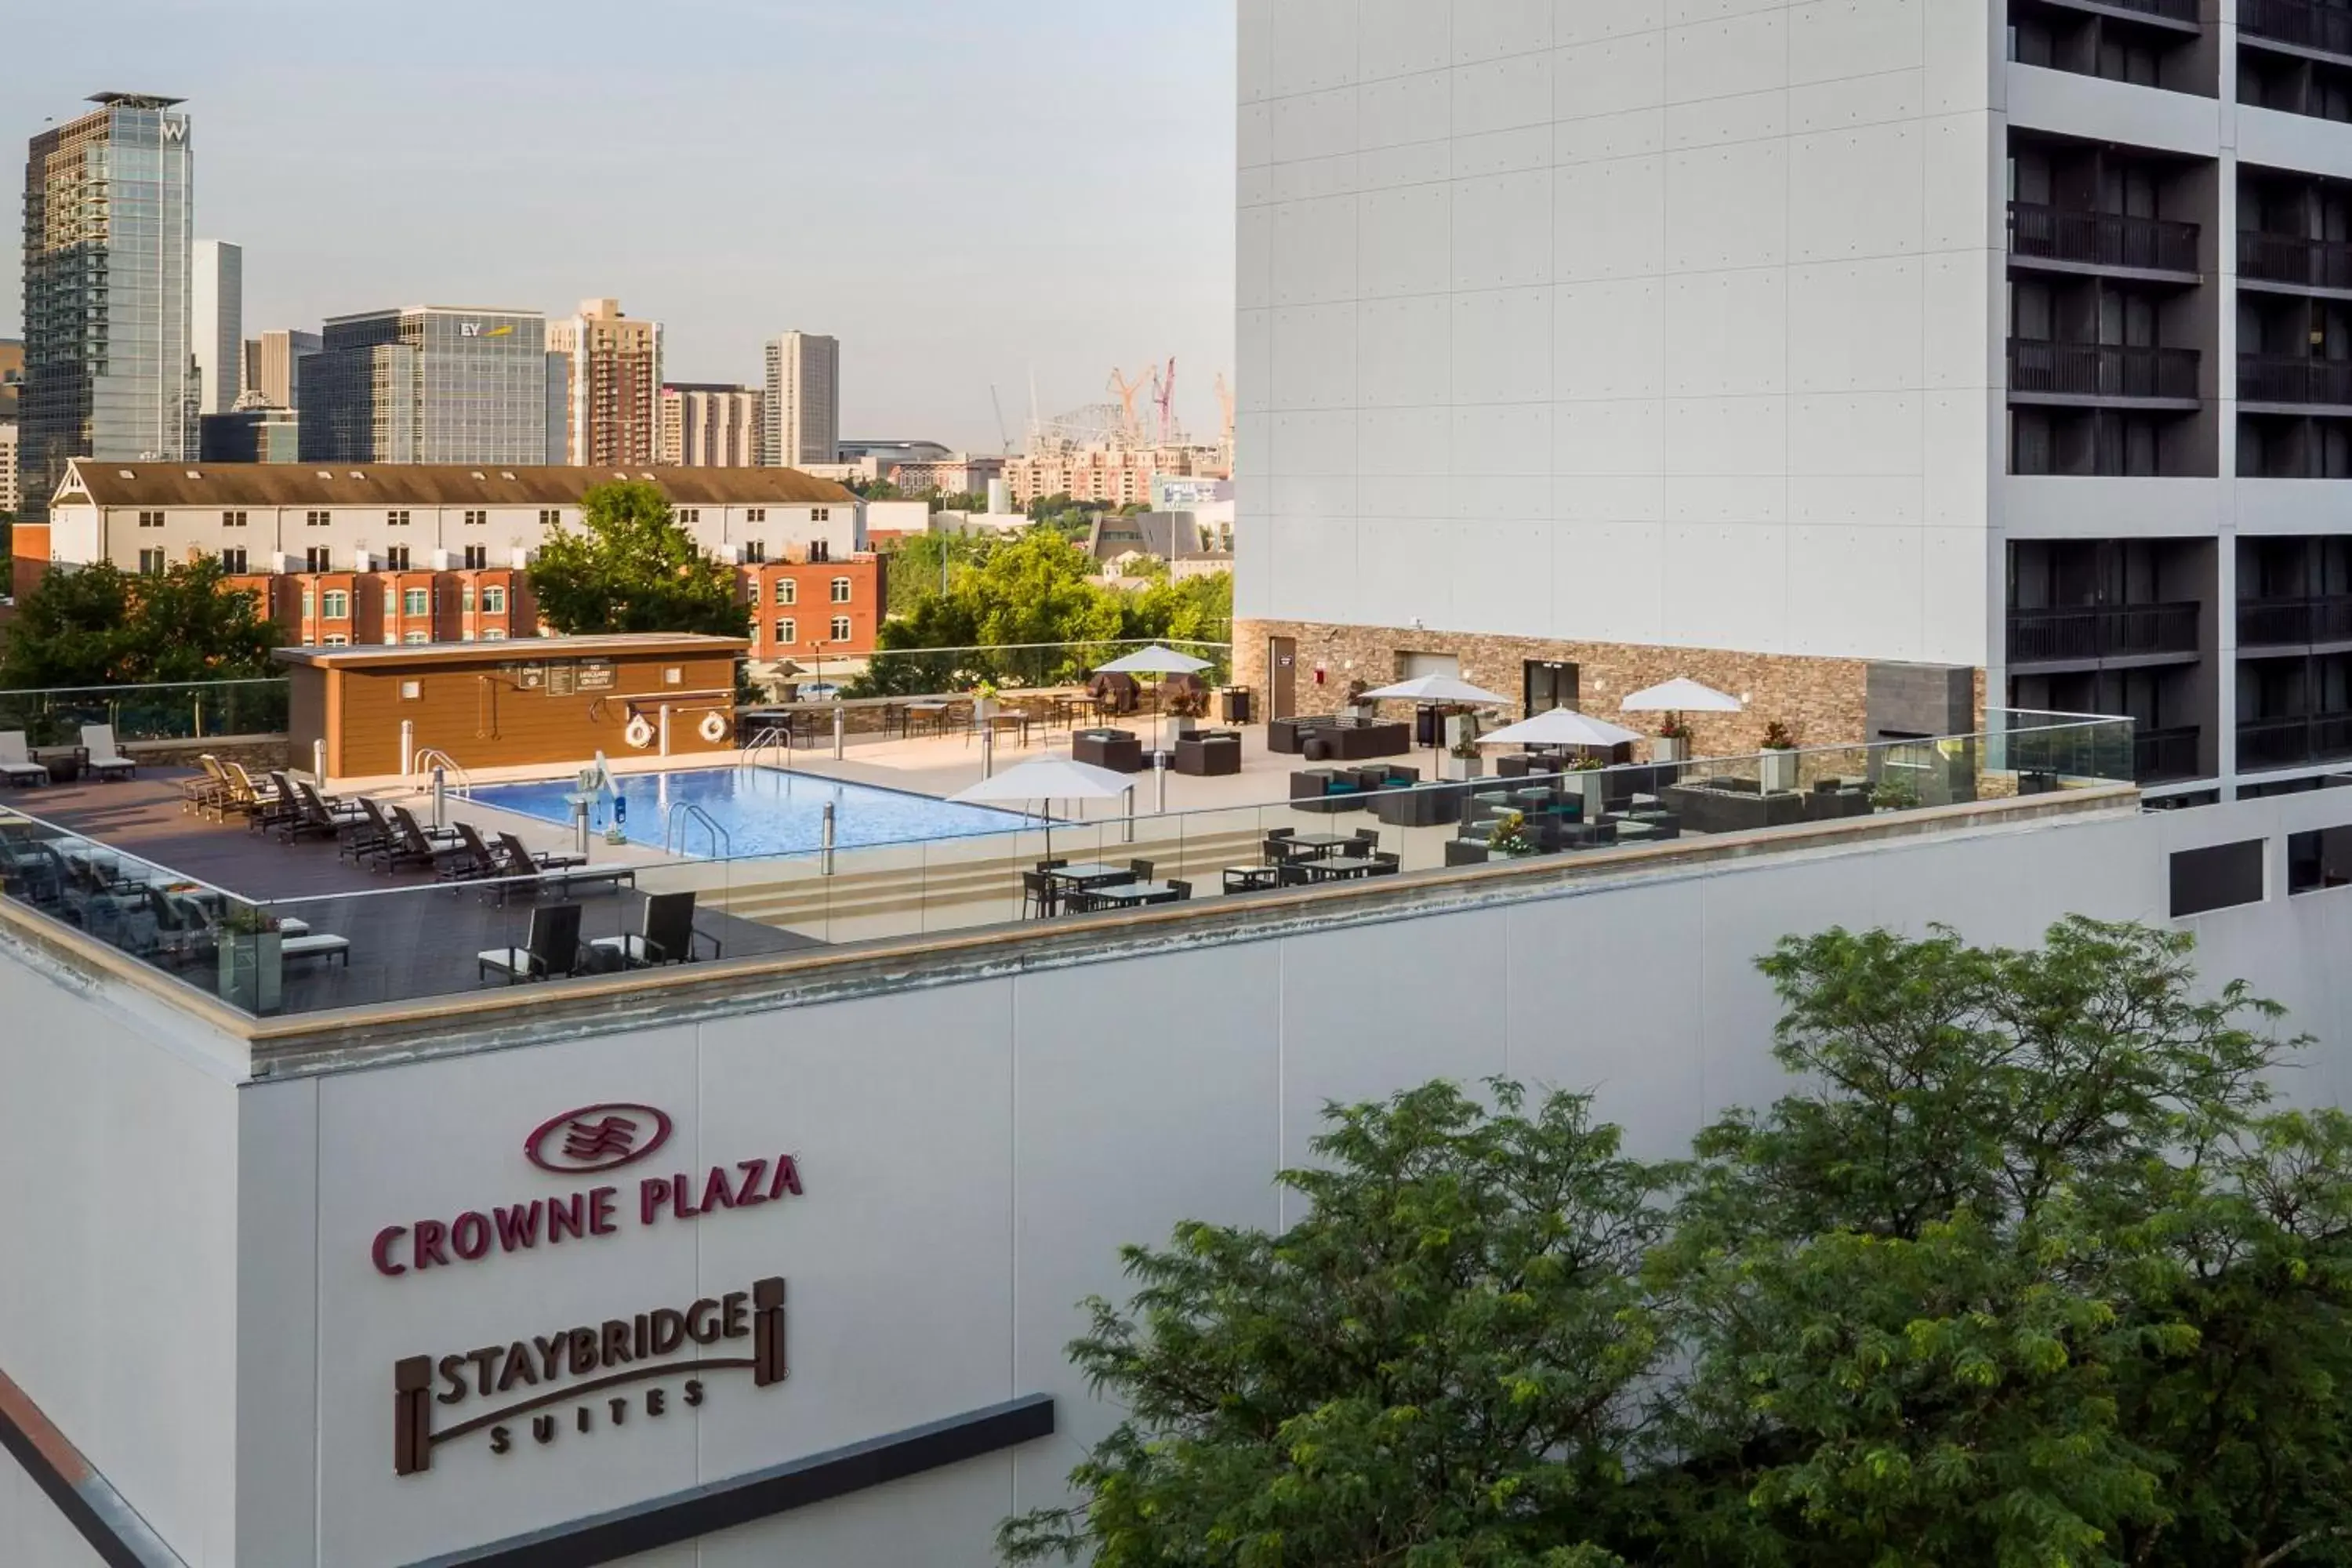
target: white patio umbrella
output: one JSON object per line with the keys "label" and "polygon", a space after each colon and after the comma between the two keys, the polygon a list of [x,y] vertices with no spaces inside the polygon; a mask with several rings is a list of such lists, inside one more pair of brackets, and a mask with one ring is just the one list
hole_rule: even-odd
{"label": "white patio umbrella", "polygon": [[1685,678],[1677,678],[1628,695],[1621,702],[1621,710],[1630,712],[1706,712],[1735,713],[1744,710],[1740,700]]}
{"label": "white patio umbrella", "polygon": [[[1451,676],[1433,675],[1416,678],[1363,693],[1365,700],[1410,700],[1422,707],[1464,706],[1473,707],[1507,704],[1509,699],[1486,690]],[[1441,747],[1443,739],[1434,725],[1432,733],[1433,755]]]}
{"label": "white patio umbrella", "polygon": [[1643,739],[1639,733],[1563,707],[1559,707],[1525,721],[1477,737],[1478,745],[1518,744],[1525,746],[1612,747]]}
{"label": "white patio umbrella", "polygon": [[1042,803],[1047,858],[1051,858],[1052,801],[1114,799],[1121,797],[1133,783],[1126,774],[1051,753],[1023,762],[947,797],[957,803],[984,805]]}
{"label": "white patio umbrella", "polygon": [[[1171,674],[1194,674],[1212,668],[1211,662],[1156,644],[1095,668],[1096,675],[1106,673],[1167,675]],[[1159,705],[1155,702],[1154,747],[1158,749],[1160,735]]]}

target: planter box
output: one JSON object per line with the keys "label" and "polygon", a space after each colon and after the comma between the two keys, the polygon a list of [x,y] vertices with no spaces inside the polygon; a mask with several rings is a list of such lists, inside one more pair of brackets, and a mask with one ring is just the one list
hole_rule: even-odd
{"label": "planter box", "polygon": [[1652,742],[1652,761],[1655,763],[1674,763],[1684,760],[1685,753],[1685,742],[1677,739],[1660,737]]}
{"label": "planter box", "polygon": [[283,933],[273,931],[223,934],[217,947],[219,994],[224,1001],[255,1015],[276,1015],[282,1007]]}
{"label": "planter box", "polygon": [[1796,752],[1766,750],[1759,754],[1759,775],[1763,790],[1768,793],[1791,793],[1798,788],[1799,757]]}
{"label": "planter box", "polygon": [[1456,758],[1450,753],[1441,753],[1439,760],[1441,780],[1447,782],[1468,782],[1483,777],[1483,758]]}

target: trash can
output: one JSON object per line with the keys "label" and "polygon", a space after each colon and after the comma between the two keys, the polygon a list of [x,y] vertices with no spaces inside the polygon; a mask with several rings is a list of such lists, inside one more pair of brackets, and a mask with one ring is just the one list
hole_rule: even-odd
{"label": "trash can", "polygon": [[1439,718],[1436,709],[1430,707],[1422,707],[1416,710],[1415,721],[1415,744],[1419,747],[1434,747],[1437,743]]}
{"label": "trash can", "polygon": [[1237,686],[1223,689],[1221,716],[1223,722],[1230,724],[1246,724],[1251,721],[1252,694],[1250,689]]}

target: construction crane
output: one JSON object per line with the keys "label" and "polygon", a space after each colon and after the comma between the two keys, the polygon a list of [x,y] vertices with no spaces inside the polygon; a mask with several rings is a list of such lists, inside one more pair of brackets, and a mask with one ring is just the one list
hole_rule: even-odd
{"label": "construction crane", "polygon": [[1163,447],[1175,444],[1176,429],[1173,410],[1177,372],[1177,360],[1172,356],[1168,362],[1164,377],[1155,369],[1152,378],[1152,395],[1159,413],[1159,441]]}
{"label": "construction crane", "polygon": [[1002,409],[1001,397],[995,385],[992,384],[992,401],[1000,434],[1002,455],[1009,459],[1013,455],[1013,445]]}
{"label": "construction crane", "polygon": [[1122,433],[1128,441],[1134,443],[1140,440],[1140,428],[1137,410],[1138,399],[1150,384],[1148,379],[1140,378],[1130,381],[1119,368],[1114,367],[1108,387],[1118,399],[1122,409],[1121,423]]}

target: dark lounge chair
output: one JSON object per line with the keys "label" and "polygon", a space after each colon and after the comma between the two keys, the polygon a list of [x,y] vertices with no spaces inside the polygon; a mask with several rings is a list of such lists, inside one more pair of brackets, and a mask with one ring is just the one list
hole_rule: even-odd
{"label": "dark lounge chair", "polygon": [[691,889],[650,895],[646,899],[639,932],[598,939],[589,944],[593,952],[617,953],[625,967],[646,967],[694,962],[696,941],[708,942],[714,959],[723,953],[719,941],[692,924],[697,894]]}
{"label": "dark lounge chair", "polygon": [[509,984],[521,980],[547,979],[572,973],[578,968],[580,927],[583,910],[576,904],[533,908],[525,946],[488,950],[478,953],[478,975],[503,974]]}
{"label": "dark lounge chair", "polygon": [[467,852],[453,833],[446,836],[423,829],[408,808],[395,805],[390,808],[392,840],[371,853],[371,868],[385,872],[405,866],[414,865],[433,868],[437,876],[442,866]]}
{"label": "dark lounge chair", "polygon": [[509,879],[530,879],[522,881],[502,880],[498,884],[501,904],[510,889],[520,889],[534,896],[549,889],[566,896],[574,886],[604,886],[617,891],[621,886],[635,886],[635,869],[629,866],[593,868],[580,857],[530,851],[512,833],[500,833],[498,841],[502,851],[501,876]]}

